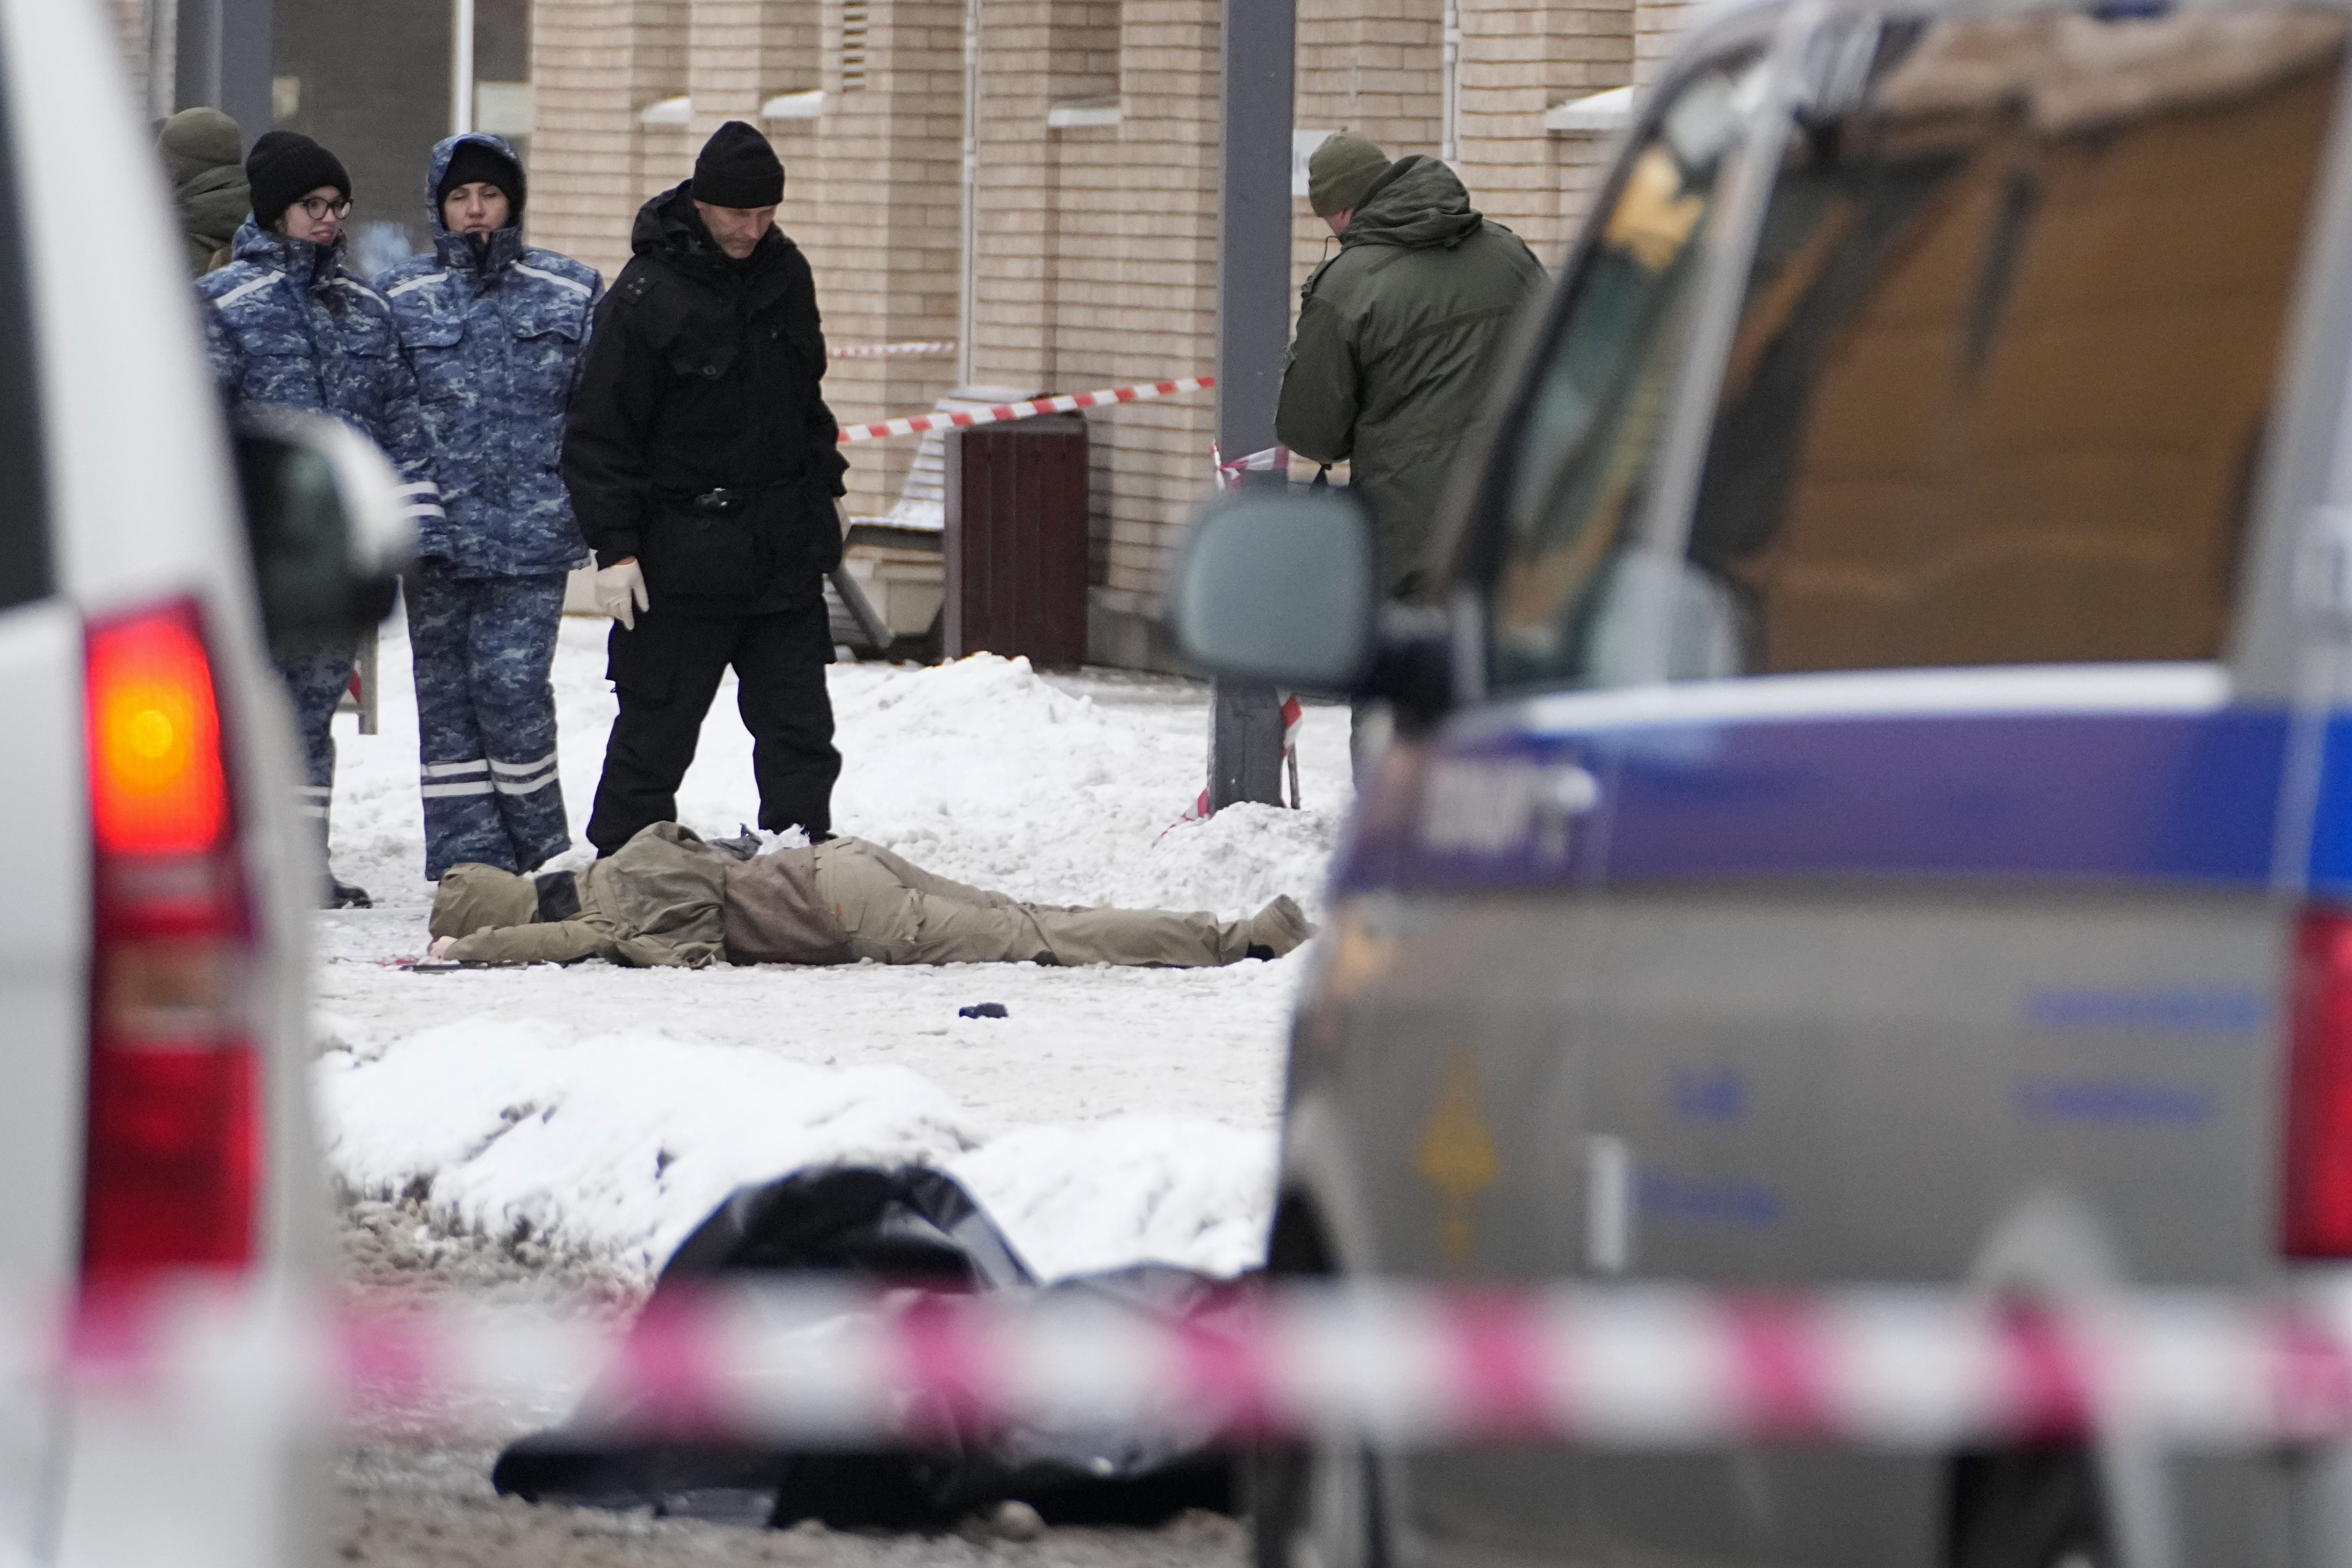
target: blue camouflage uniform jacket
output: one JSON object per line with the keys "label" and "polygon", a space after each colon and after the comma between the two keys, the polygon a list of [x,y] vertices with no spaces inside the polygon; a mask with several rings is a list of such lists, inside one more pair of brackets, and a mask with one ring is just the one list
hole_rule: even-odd
{"label": "blue camouflage uniform jacket", "polygon": [[262,230],[248,218],[235,237],[231,263],[199,279],[195,286],[205,303],[205,339],[215,381],[232,408],[244,404],[273,405],[334,416],[373,440],[399,468],[412,516],[421,531],[441,523],[431,452],[414,375],[398,352],[389,307],[380,294],[342,266],[343,237],[326,247]]}
{"label": "blue camouflage uniform jacket", "polygon": [[430,157],[425,192],[436,250],[390,268],[376,282],[392,307],[401,347],[417,379],[446,517],[421,527],[416,554],[461,577],[487,577],[562,573],[589,560],[559,468],[565,420],[603,283],[596,270],[559,254],[521,245],[520,227],[504,228],[482,240],[447,231],[436,195],[455,151],[467,141],[482,142],[514,163],[512,149],[497,136],[478,132],[443,140]]}

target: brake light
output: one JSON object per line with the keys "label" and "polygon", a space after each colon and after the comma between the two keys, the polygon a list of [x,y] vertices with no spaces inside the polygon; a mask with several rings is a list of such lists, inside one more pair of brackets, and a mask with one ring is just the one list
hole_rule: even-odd
{"label": "brake light", "polygon": [[243,1267],[253,1259],[260,1138],[260,1084],[248,983],[254,943],[212,670],[195,604],[177,602],[89,626],[86,647],[86,731],[94,850],[90,1034],[82,1242],[85,1282],[116,1286],[166,1268]]}

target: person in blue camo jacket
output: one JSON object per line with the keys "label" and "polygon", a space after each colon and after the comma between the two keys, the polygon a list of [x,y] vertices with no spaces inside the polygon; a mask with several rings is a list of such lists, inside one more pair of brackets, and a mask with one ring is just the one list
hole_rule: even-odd
{"label": "person in blue camo jacket", "polygon": [[[234,260],[197,280],[214,374],[231,410],[245,404],[271,405],[331,415],[375,440],[400,470],[411,514],[423,528],[441,520],[415,379],[397,347],[390,309],[381,295],[344,266],[343,220],[351,206],[351,182],[339,160],[307,135],[275,130],[258,138],[245,163],[254,206],[232,242]],[[331,718],[352,674],[354,648],[349,641],[271,650],[293,703],[307,770],[302,809],[317,825],[324,855],[335,760]],[[365,890],[341,882],[328,874],[329,907],[367,906]]]}
{"label": "person in blue camo jacket", "polygon": [[589,560],[558,468],[565,419],[602,284],[593,268],[520,242],[526,185],[519,161],[503,139],[478,132],[441,141],[429,158],[425,194],[436,249],[391,268],[378,279],[417,382],[446,515],[423,526],[405,589],[418,708],[427,878],[467,861],[525,873],[565,850],[571,842],[557,768],[556,718],[550,675],[568,570]]}

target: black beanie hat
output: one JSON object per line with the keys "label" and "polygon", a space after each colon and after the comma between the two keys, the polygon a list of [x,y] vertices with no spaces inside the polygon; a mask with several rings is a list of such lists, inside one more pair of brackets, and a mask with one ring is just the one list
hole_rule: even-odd
{"label": "black beanie hat", "polygon": [[347,198],[352,194],[349,175],[335,156],[305,134],[275,129],[258,138],[246,159],[246,170],[252,195],[254,223],[265,230],[274,226],[289,206],[316,188],[332,186]]}
{"label": "black beanie hat", "polygon": [[692,198],[715,206],[743,209],[773,206],[780,203],[785,181],[785,170],[764,134],[744,121],[728,121],[716,131],[697,157],[691,188]]}
{"label": "black beanie hat", "polygon": [[482,183],[493,185],[507,195],[510,207],[509,226],[520,223],[525,195],[523,175],[518,163],[484,141],[469,140],[461,142],[453,152],[436,195],[436,208],[445,202],[449,192],[467,184]]}

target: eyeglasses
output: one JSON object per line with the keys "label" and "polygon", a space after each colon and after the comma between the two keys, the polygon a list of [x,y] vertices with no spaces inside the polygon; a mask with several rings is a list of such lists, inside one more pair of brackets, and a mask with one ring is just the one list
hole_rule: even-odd
{"label": "eyeglasses", "polygon": [[345,216],[350,213],[353,205],[352,198],[345,197],[339,200],[313,197],[303,197],[296,203],[312,221],[321,220],[331,214],[339,218]]}

